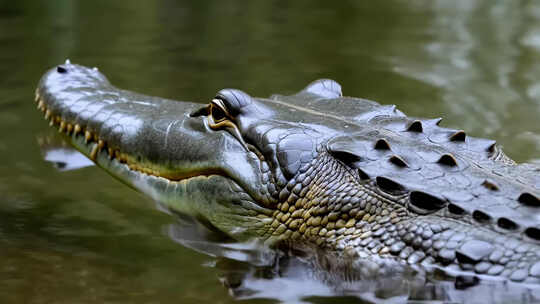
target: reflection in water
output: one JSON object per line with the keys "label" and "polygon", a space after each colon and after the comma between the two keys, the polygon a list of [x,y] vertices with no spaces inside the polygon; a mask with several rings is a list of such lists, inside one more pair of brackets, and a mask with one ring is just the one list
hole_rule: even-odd
{"label": "reflection in water", "polygon": [[85,156],[72,148],[69,144],[62,140],[57,136],[47,136],[43,135],[38,137],[38,143],[42,152],[44,160],[52,163],[54,167],[61,171],[66,171],[78,169],[94,165],[94,163]]}
{"label": "reflection in water", "polygon": [[429,264],[422,267],[411,267],[382,260],[369,255],[349,260],[343,260],[331,254],[306,245],[292,244],[283,244],[270,248],[256,242],[244,243],[236,243],[225,239],[220,233],[211,231],[195,220],[184,216],[177,215],[178,222],[169,226],[167,230],[169,237],[182,245],[215,258],[215,262],[206,264],[221,271],[220,280],[232,296],[238,299],[256,299],[267,298],[276,299],[288,303],[316,303],[330,297],[347,298],[350,302],[371,303],[383,302],[388,303],[533,303],[540,301],[540,289],[492,279],[481,280],[477,277],[464,275],[452,276],[440,269],[430,269]]}
{"label": "reflection in water", "polygon": [[[373,284],[325,280],[324,271],[312,271],[318,267],[312,250],[302,256],[296,251],[261,249],[255,244],[235,244],[216,234],[190,238],[190,226],[167,226],[167,235],[204,254],[180,246],[159,232],[174,219],[149,207],[144,198],[95,168],[56,172],[41,157],[34,137],[48,128],[30,101],[39,76],[46,69],[68,58],[103,69],[115,84],[152,95],[207,102],[217,90],[227,87],[239,87],[256,96],[294,92],[316,78],[333,78],[342,83],[345,94],[396,104],[408,114],[425,117],[444,116],[447,126],[464,129],[474,136],[496,138],[517,161],[539,160],[540,143],[540,2],[527,0],[503,1],[475,0],[320,1],[300,2],[272,1],[233,2],[223,1],[5,1],[0,4],[0,89],[3,97],[0,101],[0,241],[0,303],[155,303],[227,303],[234,302],[216,282],[216,271],[236,299],[264,298],[318,303],[362,301],[371,303],[373,298],[390,298],[387,302],[403,302],[407,299],[484,303],[526,303],[538,298],[538,291],[492,282],[457,290],[455,280],[440,275],[402,283],[411,287],[406,292],[398,283],[393,294],[379,291]],[[55,156],[49,160],[64,163],[66,169],[75,164],[70,151],[66,161]],[[457,284],[461,289],[476,282],[462,277]]]}
{"label": "reflection in water", "polygon": [[[157,208],[170,214],[176,219],[175,223],[167,226],[165,232],[172,240],[188,248],[213,258],[213,262],[205,264],[209,267],[215,268],[220,271],[219,279],[235,299],[259,299],[268,298],[275,299],[288,303],[315,303],[324,299],[337,297],[363,303],[390,302],[432,303],[436,301],[458,303],[533,303],[540,300],[540,289],[528,286],[490,279],[482,280],[475,276],[452,274],[441,269],[434,268],[429,265],[409,266],[368,254],[347,258],[323,251],[307,244],[285,243],[275,245],[271,248],[256,241],[240,243],[230,239],[219,232],[211,229],[191,217],[171,212],[157,202]],[[58,137],[38,137],[44,155],[50,155],[52,151],[61,150],[72,156],[64,159],[66,163],[60,170],[76,169],[80,164],[79,160],[83,155],[68,146]],[[46,158],[47,160],[57,164],[57,159]]]}
{"label": "reflection in water", "polygon": [[[526,132],[522,131],[520,120],[535,120],[540,113],[540,66],[529,62],[540,59],[540,3],[532,1],[494,1],[475,0],[445,1],[432,1],[431,6],[417,6],[416,10],[426,10],[433,15],[427,32],[433,37],[424,44],[415,44],[409,49],[401,49],[390,56],[394,71],[405,77],[417,79],[439,89],[448,111],[443,112],[459,117],[468,117],[458,127],[467,130],[479,130],[483,136],[501,138],[503,143],[512,137],[520,137],[523,141],[518,143],[529,161],[534,158],[540,148],[540,128],[538,124]],[[537,105],[531,107],[526,104]]]}

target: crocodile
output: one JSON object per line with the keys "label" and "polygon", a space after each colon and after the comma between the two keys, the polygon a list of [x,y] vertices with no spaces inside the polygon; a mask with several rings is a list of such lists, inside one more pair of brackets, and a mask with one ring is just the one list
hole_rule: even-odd
{"label": "crocodile", "polygon": [[103,169],[129,186],[150,196],[175,212],[190,215],[237,240],[257,239],[269,244],[285,240],[302,242],[345,256],[361,259],[367,255],[382,257],[408,265],[428,265],[461,273],[538,285],[540,281],[540,167],[535,164],[518,164],[508,157],[494,141],[470,136],[462,130],[439,127],[440,120],[409,117],[392,105],[384,105],[364,99],[343,96],[340,84],[330,79],[317,80],[295,94],[256,98],[238,89],[222,89],[205,104],[152,97],[114,87],[100,70],[66,62],[46,72],[38,84],[35,101],[47,120],[77,149]]}

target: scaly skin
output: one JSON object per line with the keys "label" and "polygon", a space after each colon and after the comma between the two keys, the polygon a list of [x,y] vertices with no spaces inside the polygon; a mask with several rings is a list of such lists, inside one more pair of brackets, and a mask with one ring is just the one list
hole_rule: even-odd
{"label": "scaly skin", "polygon": [[238,240],[254,238],[272,243],[277,240],[303,240],[344,256],[356,257],[368,254],[412,264],[420,263],[457,271],[509,278],[514,281],[538,284],[540,280],[539,168],[531,164],[516,164],[502,153],[493,141],[469,137],[462,131],[438,127],[439,119],[411,119],[391,106],[382,106],[372,101],[342,96],[339,84],[330,80],[317,80],[296,95],[254,98],[239,90],[225,89],[208,105],[168,100],[117,89],[98,71],[67,62],[48,71],[41,80],[36,92],[36,101],[50,123],[66,135],[74,146],[104,169],[127,184],[166,204],[171,209],[195,216]]}

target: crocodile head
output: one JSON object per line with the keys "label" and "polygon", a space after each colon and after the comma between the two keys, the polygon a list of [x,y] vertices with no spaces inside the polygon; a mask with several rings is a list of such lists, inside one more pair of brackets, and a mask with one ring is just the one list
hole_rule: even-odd
{"label": "crocodile head", "polygon": [[275,95],[269,98],[256,98],[236,89],[223,89],[205,105],[151,97],[115,88],[99,71],[67,62],[48,71],[40,81],[36,94],[38,105],[52,125],[57,126],[74,146],[115,177],[167,205],[170,209],[193,215],[236,239],[255,238],[270,242],[280,239],[303,240],[346,255],[374,254],[412,263],[421,263],[484,275],[502,275],[517,281],[540,282],[540,215],[538,167],[527,164],[518,165],[505,156],[493,141],[469,137],[461,131],[438,127],[439,119],[417,119],[408,117],[393,106],[382,106],[372,101],[342,96],[340,85],[329,79],[314,82],[298,93],[290,96]]}

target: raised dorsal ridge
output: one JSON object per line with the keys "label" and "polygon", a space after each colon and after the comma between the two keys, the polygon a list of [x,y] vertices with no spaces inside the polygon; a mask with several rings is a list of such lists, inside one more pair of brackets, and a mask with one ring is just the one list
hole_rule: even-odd
{"label": "raised dorsal ridge", "polygon": [[439,118],[425,119],[423,121],[424,123],[428,125],[435,126],[439,126],[439,125],[442,120],[442,118],[441,117],[437,117]]}
{"label": "raised dorsal ridge", "polygon": [[449,203],[445,199],[434,194],[429,193],[421,191],[412,191],[409,195],[409,208],[417,213],[422,214],[427,214],[436,211],[444,207]]}
{"label": "raised dorsal ridge", "polygon": [[422,123],[420,120],[413,120],[409,125],[406,130],[410,132],[417,132],[419,133],[423,132],[423,128]]}
{"label": "raised dorsal ridge", "polygon": [[492,217],[488,214],[485,212],[481,210],[474,210],[472,214],[473,220],[474,218],[477,222],[484,223],[490,222],[492,219]]}
{"label": "raised dorsal ridge", "polygon": [[335,81],[330,79],[319,79],[309,84],[303,91],[323,97],[328,98],[337,98],[342,97],[342,92],[341,85]]}
{"label": "raised dorsal ridge", "polygon": [[406,161],[401,157],[397,155],[394,155],[389,158],[389,160],[390,162],[399,167],[405,168],[403,167],[408,167],[408,165]]}
{"label": "raised dorsal ridge", "polygon": [[378,139],[374,146],[374,149],[381,150],[390,150],[390,145],[386,139],[382,138],[381,138],[379,139]]}
{"label": "raised dorsal ridge", "polygon": [[488,189],[492,191],[498,191],[499,189],[499,188],[495,183],[491,181],[486,179],[481,185]]}
{"label": "raised dorsal ridge", "polygon": [[447,154],[443,154],[437,162],[444,165],[452,167],[458,165],[456,159],[452,154],[446,153]]}
{"label": "raised dorsal ridge", "polygon": [[524,192],[518,197],[518,201],[523,204],[527,206],[536,207],[540,207],[540,199],[536,196],[530,193],[526,192]]}
{"label": "raised dorsal ridge", "polygon": [[340,160],[348,165],[352,165],[354,163],[362,160],[365,154],[365,149],[362,145],[355,142],[349,137],[336,137],[331,139],[330,139],[326,145],[329,152],[335,158]]}
{"label": "raised dorsal ridge", "polygon": [[450,141],[459,141],[464,142],[466,138],[466,133],[462,130],[458,130],[449,137]]}
{"label": "raised dorsal ridge", "polygon": [[519,227],[519,225],[512,220],[506,217],[500,217],[497,221],[497,225],[501,228],[507,230],[517,230]]}
{"label": "raised dorsal ridge", "polygon": [[376,178],[376,182],[378,187],[385,192],[392,194],[401,193],[407,191],[406,187],[401,184],[398,182],[390,178],[383,176],[377,176]]}
{"label": "raised dorsal ridge", "polygon": [[532,239],[537,240],[535,241],[540,241],[540,229],[539,229],[535,227],[530,227],[526,229],[525,228],[524,234],[525,232],[525,235]]}

